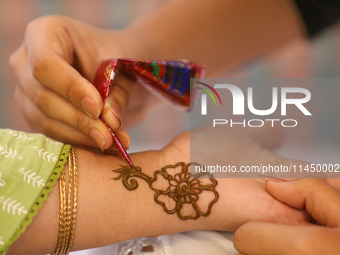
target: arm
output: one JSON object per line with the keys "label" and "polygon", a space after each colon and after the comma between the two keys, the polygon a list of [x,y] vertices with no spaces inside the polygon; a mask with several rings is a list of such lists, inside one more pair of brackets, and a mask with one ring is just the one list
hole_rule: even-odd
{"label": "arm", "polygon": [[[299,223],[308,219],[304,212],[291,208],[276,200],[265,191],[264,180],[219,178],[216,190],[219,194],[219,198],[211,208],[211,213],[205,217],[200,217],[196,220],[181,220],[176,213],[170,215],[164,211],[162,206],[156,203],[154,198],[155,193],[143,179],[136,178],[139,185],[137,189],[130,191],[125,188],[121,179],[117,180],[111,179],[118,176],[112,170],[126,164],[121,158],[102,154],[97,154],[77,148],[78,162],[78,212],[73,250],[103,246],[142,236],[155,236],[193,230],[208,230],[233,231],[241,225],[251,220],[255,220],[294,224]],[[26,231],[10,248],[8,254],[44,254],[54,251],[57,242],[59,213],[59,194],[57,184],[46,201]],[[130,156],[136,166],[140,166],[145,174],[153,176],[154,171],[169,164],[173,165],[179,162],[189,162],[190,156],[190,136],[188,132],[179,136],[161,151],[153,151],[134,154]],[[230,142],[219,149],[239,153],[243,153],[245,160],[232,163],[239,164],[253,164],[257,159],[274,164],[290,163],[288,160],[275,155],[264,149],[256,142],[246,136],[242,138],[241,134],[236,134],[231,131],[227,133]],[[197,203],[204,213],[213,198],[212,193],[200,193]],[[160,178],[156,185],[162,190],[169,188],[169,182]],[[175,202],[170,198],[166,196],[159,200],[164,202],[167,208],[171,208]],[[227,155],[226,164],[232,160],[233,155]],[[203,130],[202,144],[206,141]],[[187,214],[195,213],[188,208]],[[246,153],[244,148],[249,148]],[[253,158],[247,157],[253,154]]]}
{"label": "arm", "polygon": [[[96,154],[77,148],[78,160],[78,211],[75,236],[73,249],[76,250],[107,245],[142,236],[152,236],[194,229],[194,223],[183,223],[175,217],[170,217],[162,212],[162,208],[153,202],[153,194],[142,181],[139,186],[139,192],[131,192],[125,189],[120,182],[112,180],[113,174],[112,169],[118,169],[120,164],[124,165],[126,163],[117,157],[107,156],[100,154]],[[18,241],[11,246],[8,254],[46,254],[54,251],[58,237],[59,215],[59,187],[55,185],[51,194],[32,223]],[[133,160],[137,164],[145,167],[144,171],[159,168],[160,152],[149,152],[134,155]],[[37,245],[32,245],[35,241]]]}

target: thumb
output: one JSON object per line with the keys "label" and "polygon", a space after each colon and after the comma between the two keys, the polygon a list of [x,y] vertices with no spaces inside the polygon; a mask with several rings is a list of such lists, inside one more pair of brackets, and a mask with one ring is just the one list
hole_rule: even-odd
{"label": "thumb", "polygon": [[340,227],[340,193],[326,182],[322,179],[312,178],[306,179],[299,179],[288,181],[279,181],[267,180],[266,187],[267,191],[278,200],[292,207],[299,209],[304,209],[319,223],[325,226],[332,227]]}
{"label": "thumb", "polygon": [[114,79],[113,84],[108,97],[105,103],[103,112],[103,116],[106,121],[113,130],[117,130],[121,127],[122,123],[122,117],[123,113],[127,107],[132,89],[135,82],[125,76],[117,71]]}

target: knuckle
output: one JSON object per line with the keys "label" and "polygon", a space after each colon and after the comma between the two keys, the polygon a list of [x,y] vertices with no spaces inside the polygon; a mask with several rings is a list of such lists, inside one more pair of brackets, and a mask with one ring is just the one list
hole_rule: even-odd
{"label": "knuckle", "polygon": [[111,103],[113,103],[117,106],[118,106],[121,111],[127,106],[129,99],[129,94],[130,96],[129,90],[121,86],[117,86],[114,90],[112,99],[110,99]]}
{"label": "knuckle", "polygon": [[87,124],[86,121],[86,116],[83,114],[76,114],[73,120],[73,126],[78,130],[86,134],[88,132],[86,132],[89,128],[91,125],[90,119]]}
{"label": "knuckle", "polygon": [[31,60],[31,64],[32,74],[35,79],[39,81],[40,81],[40,77],[44,74],[48,67],[47,62],[48,64],[48,60],[46,57],[42,56],[36,56],[32,59]]}
{"label": "knuckle", "polygon": [[48,107],[49,103],[48,105],[49,99],[48,101],[48,96],[45,90],[38,90],[34,98],[34,103],[39,110],[44,113],[48,112],[49,108]]}
{"label": "knuckle", "polygon": [[63,80],[63,85],[64,95],[67,100],[72,101],[77,97],[78,97],[79,94],[77,90],[77,86],[75,86],[75,83],[72,77],[65,77],[64,82]]}
{"label": "knuckle", "polygon": [[119,85],[121,86],[117,86],[115,93],[117,93],[117,96],[123,99],[125,99],[129,98],[130,94],[130,92],[131,90],[127,87],[122,84]]}
{"label": "knuckle", "polygon": [[68,100],[72,99],[74,94],[75,94],[74,91],[74,85],[72,79],[68,78],[65,78],[64,82],[63,83],[66,100],[67,98]]}

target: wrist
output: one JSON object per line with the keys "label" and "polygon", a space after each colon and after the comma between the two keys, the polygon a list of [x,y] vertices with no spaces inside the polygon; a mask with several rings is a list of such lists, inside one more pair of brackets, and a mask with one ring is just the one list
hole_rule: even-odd
{"label": "wrist", "polygon": [[[144,198],[148,198],[146,203],[157,212],[157,217],[151,218],[155,222],[159,222],[156,224],[150,224],[154,226],[153,232],[144,232],[141,236],[154,236],[194,230],[215,230],[220,228],[216,223],[219,214],[217,213],[215,204],[219,198],[216,186],[217,182],[215,179],[190,177],[190,167],[194,167],[187,162],[177,162],[181,160],[185,161],[189,158],[182,153],[176,153],[170,154],[168,145],[168,150],[165,155],[163,150],[157,153],[159,164],[153,168],[142,169],[142,172],[149,176],[148,185],[143,185],[140,192],[145,194]],[[133,160],[136,166],[142,166],[144,163]],[[132,174],[136,180],[141,181],[136,173]]]}
{"label": "wrist", "polygon": [[[162,154],[158,151],[151,151],[147,152],[130,155],[133,162],[136,168],[125,171],[122,167],[114,170],[119,170],[113,173],[115,185],[120,188],[125,195],[123,199],[128,212],[124,214],[127,221],[123,224],[124,226],[126,235],[124,240],[140,237],[162,236],[161,235],[177,233],[196,229],[196,221],[184,222],[178,218],[176,214],[168,214],[160,203],[166,205],[173,204],[167,195],[157,194],[157,190],[164,190],[168,188],[168,183],[161,175],[157,173],[162,167]],[[125,163],[121,165],[128,167]]]}

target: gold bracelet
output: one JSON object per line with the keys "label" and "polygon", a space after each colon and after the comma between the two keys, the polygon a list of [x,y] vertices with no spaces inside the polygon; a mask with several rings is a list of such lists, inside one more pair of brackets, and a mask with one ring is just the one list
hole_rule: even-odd
{"label": "gold bracelet", "polygon": [[71,150],[73,151],[72,157],[73,163],[73,202],[72,217],[71,228],[70,232],[69,245],[66,253],[67,255],[70,251],[72,247],[74,237],[76,220],[77,210],[77,202],[78,198],[77,196],[78,192],[78,188],[77,184],[78,180],[77,171],[77,161],[76,154],[75,150]]}
{"label": "gold bracelet", "polygon": [[59,231],[57,246],[55,251],[52,255],[60,255],[69,254],[72,247],[74,237],[76,220],[77,210],[77,194],[78,190],[77,181],[78,180],[77,173],[77,162],[76,153],[73,147],[72,147],[68,156],[68,161],[69,165],[68,170],[68,174],[66,173],[66,169],[62,170],[59,180],[60,204]]}

